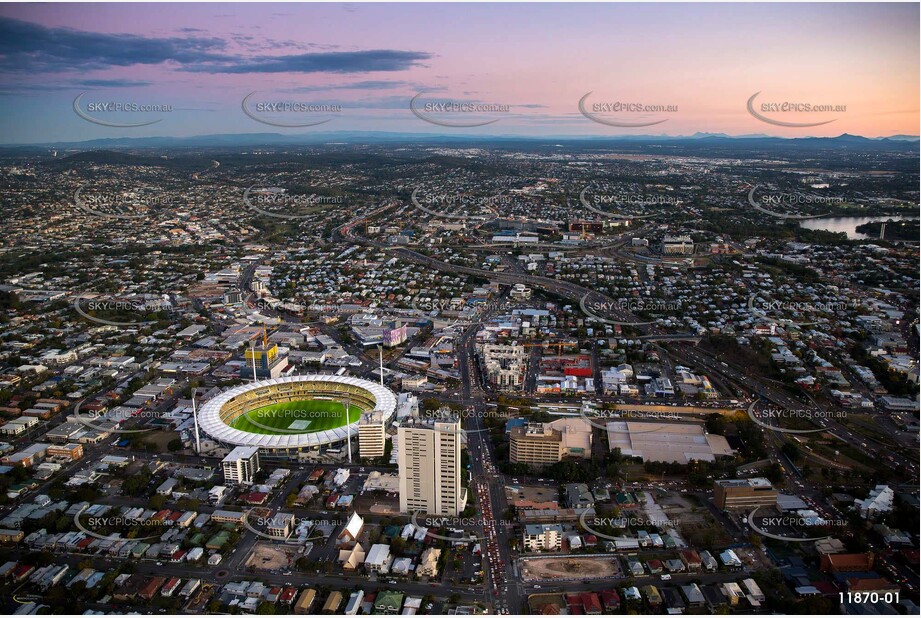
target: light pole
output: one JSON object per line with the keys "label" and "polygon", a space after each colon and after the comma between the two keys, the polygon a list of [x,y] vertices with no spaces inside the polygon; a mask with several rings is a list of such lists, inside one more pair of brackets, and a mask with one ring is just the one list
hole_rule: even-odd
{"label": "light pole", "polygon": [[197,455],[200,455],[200,439],[198,422],[197,415],[196,396],[197,388],[192,388],[192,396],[193,418],[195,437],[195,451]]}

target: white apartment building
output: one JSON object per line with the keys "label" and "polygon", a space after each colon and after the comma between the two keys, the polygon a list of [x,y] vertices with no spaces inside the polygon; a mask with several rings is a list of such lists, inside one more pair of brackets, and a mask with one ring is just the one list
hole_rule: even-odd
{"label": "white apartment building", "polygon": [[366,412],[361,415],[358,426],[359,450],[359,457],[363,459],[376,458],[382,457],[385,452],[385,426],[383,413],[379,410]]}
{"label": "white apartment building", "polygon": [[888,485],[877,485],[869,494],[867,498],[863,500],[855,500],[854,505],[864,519],[871,519],[881,514],[889,513],[893,510],[894,492]]}
{"label": "white apartment building", "polygon": [[499,387],[517,387],[523,383],[527,361],[527,352],[525,347],[520,345],[514,345],[487,343],[481,347],[481,357],[488,380]]}
{"label": "white apartment building", "polygon": [[523,539],[524,548],[528,551],[553,551],[561,549],[563,532],[560,524],[527,524],[525,528]]}
{"label": "white apartment building", "polygon": [[279,512],[271,519],[267,525],[267,530],[268,534],[276,538],[285,539],[290,535],[295,519],[294,514]]}
{"label": "white apartment building", "polygon": [[222,461],[222,468],[226,484],[253,484],[256,473],[260,470],[258,447],[248,446],[236,446]]}
{"label": "white apartment building", "polygon": [[509,293],[511,298],[517,300],[526,300],[531,298],[532,293],[531,289],[522,284],[518,283],[513,285]]}
{"label": "white apartment building", "polygon": [[393,560],[390,551],[390,546],[386,544],[375,544],[371,546],[364,563],[366,570],[370,573],[381,573],[385,574],[389,572],[389,567]]}
{"label": "white apartment building", "polygon": [[432,515],[459,516],[466,506],[466,491],[461,485],[461,451],[462,433],[460,420],[456,417],[446,415],[441,418],[422,418],[411,417],[403,420],[398,427],[400,507],[402,513],[419,512]]}

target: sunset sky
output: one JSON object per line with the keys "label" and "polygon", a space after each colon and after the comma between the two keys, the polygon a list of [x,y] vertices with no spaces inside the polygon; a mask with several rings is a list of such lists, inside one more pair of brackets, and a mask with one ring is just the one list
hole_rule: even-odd
{"label": "sunset sky", "polygon": [[[686,135],[701,132],[803,136],[919,134],[919,4],[498,4],[358,4],[312,5],[270,4],[81,4],[5,5],[0,8],[0,143],[75,141],[105,137],[184,136],[221,133],[347,131],[538,136],[603,135]],[[261,123],[243,113],[240,101],[255,90],[255,101],[286,101],[341,106],[340,113],[263,115],[269,119],[296,123],[305,118],[330,121],[318,126],[288,129]],[[449,127],[423,121],[410,111],[409,100],[422,92],[421,102],[474,102],[509,106],[507,112],[430,116],[469,124],[498,119],[486,126]],[[83,103],[110,101],[173,105],[170,113],[93,114],[118,123],[161,120],[143,127],[108,127],[87,121],[73,111],[74,98],[84,91]],[[596,123],[579,112],[578,101],[591,91],[588,105],[615,101],[677,107],[666,113],[625,112],[604,116],[623,123],[666,122],[634,128]],[[847,106],[841,111],[764,113],[778,121],[798,123],[833,122],[812,127],[786,127],[758,120],[746,110],[746,101],[759,91],[758,103],[791,102]]]}

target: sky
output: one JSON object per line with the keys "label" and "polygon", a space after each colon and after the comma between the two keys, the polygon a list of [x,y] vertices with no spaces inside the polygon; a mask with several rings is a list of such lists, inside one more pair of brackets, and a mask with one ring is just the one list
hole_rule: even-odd
{"label": "sky", "polygon": [[[269,132],[299,134],[321,131],[376,131],[405,133],[544,136],[690,135],[698,132],[792,137],[852,134],[874,137],[919,133],[919,4],[362,4],[73,4],[0,5],[0,143],[46,143],[108,138]],[[105,102],[144,107],[131,111],[110,111]],[[807,111],[805,105],[827,106]]]}

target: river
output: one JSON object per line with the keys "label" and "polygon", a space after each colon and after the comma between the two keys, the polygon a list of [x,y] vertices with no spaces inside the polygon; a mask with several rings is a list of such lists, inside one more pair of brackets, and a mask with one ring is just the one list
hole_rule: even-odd
{"label": "river", "polygon": [[915,217],[891,215],[887,216],[855,217],[834,217],[804,220],[799,223],[801,227],[814,230],[821,230],[839,233],[846,233],[848,239],[858,240],[874,238],[873,236],[857,232],[856,228],[865,223],[878,221],[918,219]]}

